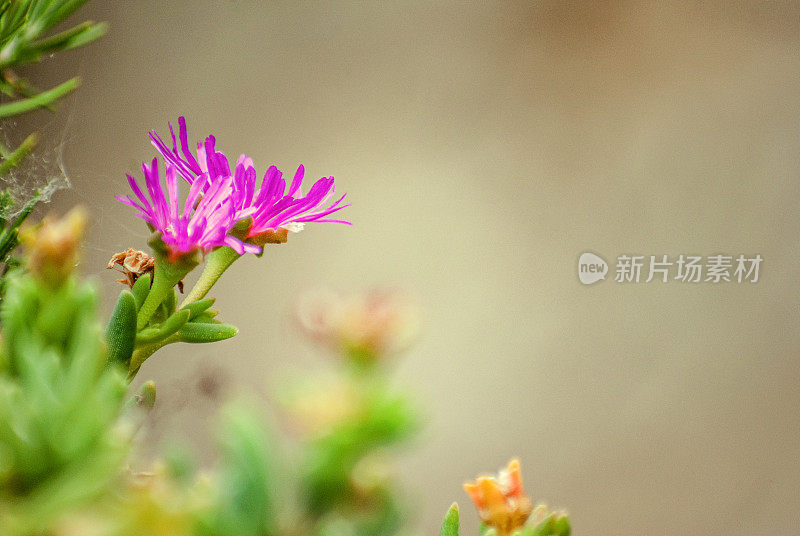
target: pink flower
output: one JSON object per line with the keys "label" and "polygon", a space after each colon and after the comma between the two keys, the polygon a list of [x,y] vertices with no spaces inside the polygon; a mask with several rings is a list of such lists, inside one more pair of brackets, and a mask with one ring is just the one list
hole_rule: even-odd
{"label": "pink flower", "polygon": [[331,222],[351,225],[349,221],[327,217],[350,205],[343,205],[344,196],[329,204],[335,195],[334,177],[325,177],[318,179],[304,196],[301,187],[305,168],[300,164],[288,188],[281,171],[274,166],[270,166],[262,179],[260,187],[256,189],[257,175],[252,159],[243,154],[238,159],[232,174],[228,158],[216,149],[216,138],[212,135],[207,137],[203,143],[197,143],[196,157],[189,148],[185,118],[179,117],[179,137],[177,139],[171,124],[172,149],[153,131],[149,134],[152,144],[188,183],[193,185],[201,176],[207,175],[210,181],[201,188],[207,189],[213,184],[231,177],[233,182],[231,195],[235,222],[252,217],[252,222],[244,238],[254,238],[260,235],[285,231],[298,232],[309,222]]}
{"label": "pink flower", "polygon": [[205,172],[195,178],[185,201],[179,211],[178,183],[175,166],[171,164],[166,165],[166,196],[160,180],[158,160],[154,158],[149,167],[145,162],[142,166],[148,196],[144,195],[136,181],[131,175],[127,175],[128,181],[135,196],[115,196],[118,200],[136,209],[137,214],[155,230],[161,233],[161,239],[169,250],[171,259],[199,249],[204,253],[221,246],[229,246],[241,254],[246,252],[259,253],[262,248],[246,243],[227,234],[236,222],[232,196],[233,177],[221,177],[213,182]]}

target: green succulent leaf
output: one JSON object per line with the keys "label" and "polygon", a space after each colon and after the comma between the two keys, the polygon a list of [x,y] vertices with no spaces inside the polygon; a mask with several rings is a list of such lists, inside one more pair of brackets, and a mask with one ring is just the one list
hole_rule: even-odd
{"label": "green succulent leaf", "polygon": [[136,324],[137,316],[136,301],[133,294],[128,290],[123,290],[120,294],[106,328],[107,362],[121,364],[126,368],[134,349],[136,340]]}
{"label": "green succulent leaf", "polygon": [[131,290],[136,302],[136,308],[138,312],[150,292],[151,284],[151,274],[144,274],[137,279]]}
{"label": "green succulent leaf", "polygon": [[559,511],[551,513],[539,522],[525,526],[519,533],[519,536],[569,536],[571,532],[571,528],[568,516],[564,512]]}
{"label": "green succulent leaf", "polygon": [[216,323],[211,323],[189,322],[184,325],[178,333],[180,340],[187,343],[206,343],[215,342],[231,338],[238,333],[238,329],[234,326],[228,324]]}
{"label": "green succulent leaf", "polygon": [[182,310],[173,314],[157,327],[147,328],[138,333],[136,337],[136,344],[139,345],[153,344],[163,340],[179,331],[188,321],[190,316],[190,311],[186,310]]}
{"label": "green succulent leaf", "polygon": [[221,322],[215,318],[219,312],[213,309],[210,309],[200,314],[190,321],[191,323],[202,324],[221,324]]}
{"label": "green succulent leaf", "polygon": [[184,306],[181,310],[187,310],[190,312],[190,316],[189,320],[192,321],[202,314],[212,306],[215,302],[215,298],[206,298],[188,304]]}
{"label": "green succulent leaf", "polygon": [[459,536],[459,511],[457,503],[453,503],[446,514],[442,523],[439,536]]}
{"label": "green succulent leaf", "polygon": [[571,526],[569,518],[567,515],[561,515],[555,517],[553,521],[553,534],[559,536],[569,536],[571,533]]}

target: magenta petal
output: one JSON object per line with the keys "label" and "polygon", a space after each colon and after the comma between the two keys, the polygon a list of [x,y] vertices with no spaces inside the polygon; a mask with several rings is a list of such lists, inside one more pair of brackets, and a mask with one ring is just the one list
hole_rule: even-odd
{"label": "magenta petal", "polygon": [[166,180],[167,184],[169,201],[170,217],[174,219],[178,217],[177,210],[178,212],[178,188],[176,170],[174,166],[167,167]]}
{"label": "magenta petal", "polygon": [[237,254],[242,255],[246,253],[252,253],[257,254],[261,252],[261,247],[251,244],[247,244],[236,238],[229,235],[224,237],[224,244],[235,250]]}
{"label": "magenta petal", "polygon": [[[154,130],[149,133],[151,143],[165,160],[166,172],[165,176],[166,192],[160,180],[160,171],[157,159],[142,165],[146,189],[141,189],[133,177],[127,176],[134,197],[116,197],[119,201],[134,208],[139,216],[161,231],[164,241],[170,248],[184,252],[199,248],[208,251],[222,245],[228,245],[241,253],[261,253],[261,248],[226,235],[236,222],[245,218],[252,218],[250,234],[279,229],[292,223],[327,222],[351,225],[349,221],[326,217],[349,206],[342,204],[343,196],[333,203],[328,204],[335,194],[334,177],[323,177],[314,182],[307,194],[303,195],[302,182],[306,171],[302,163],[297,169],[288,188],[281,171],[276,166],[270,166],[261,181],[260,188],[256,189],[256,172],[252,159],[243,154],[236,160],[233,174],[228,157],[216,149],[216,138],[211,134],[198,144],[195,154],[190,148],[185,118],[178,117],[178,134],[169,123],[172,148]],[[178,174],[188,181],[190,186],[185,202],[179,203]]]}
{"label": "magenta petal", "polygon": [[188,141],[188,137],[185,119],[182,115],[178,120],[179,122],[179,137],[183,154],[188,164],[196,174],[200,174],[201,172],[200,166],[193,156],[189,148]]}
{"label": "magenta petal", "polygon": [[304,174],[305,169],[302,164],[298,166],[289,190],[288,195],[292,196],[298,191],[301,185]]}

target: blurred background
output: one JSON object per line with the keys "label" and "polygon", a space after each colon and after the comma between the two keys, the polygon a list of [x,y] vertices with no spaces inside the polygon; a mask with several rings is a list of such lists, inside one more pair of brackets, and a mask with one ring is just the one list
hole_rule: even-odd
{"label": "blurred background", "polygon": [[[82,16],[111,22],[111,31],[98,44],[36,68],[44,88],[79,72],[84,84],[58,117],[42,113],[35,118],[51,137],[40,157],[45,166],[65,169],[73,189],[58,193],[49,208],[62,212],[75,203],[87,204],[94,217],[83,271],[99,281],[108,312],[120,287],[104,266],[114,251],[145,247],[147,228],[112,196],[128,193],[124,177],[154,155],[145,133],[185,114],[192,141],[214,132],[220,148],[233,157],[245,151],[263,172],[271,162],[290,173],[302,162],[308,179],[333,174],[354,205],[342,212],[355,226],[313,225],[263,256],[239,261],[213,292],[224,320],[241,328],[237,338],[211,346],[171,346],[145,365],[139,378],[157,380],[159,399],[144,447],[189,440],[206,461],[214,457],[208,438],[222,396],[252,392],[268,411],[284,376],[325,367],[329,358],[302,339],[288,316],[301,291],[325,285],[347,292],[375,285],[400,286],[416,296],[425,310],[423,336],[414,350],[394,363],[397,384],[411,389],[426,414],[426,430],[397,465],[406,488],[416,496],[414,522],[422,534],[434,534],[448,505],[458,499],[469,536],[478,520],[461,489],[462,480],[494,470],[519,455],[531,497],[569,508],[577,534],[787,534],[797,530],[800,474],[800,289],[795,283],[800,260],[800,5],[794,2],[568,2],[381,3],[94,1]],[[758,284],[658,283],[580,285],[577,257],[589,249],[613,262],[617,255],[762,255]]]}

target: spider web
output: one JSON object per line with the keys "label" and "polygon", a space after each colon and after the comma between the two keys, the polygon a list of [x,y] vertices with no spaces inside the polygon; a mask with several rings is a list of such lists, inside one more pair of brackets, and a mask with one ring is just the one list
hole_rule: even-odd
{"label": "spider web", "polygon": [[48,203],[55,192],[72,186],[64,164],[64,148],[66,144],[66,135],[71,116],[69,99],[61,103],[57,112],[38,111],[33,114],[36,120],[10,118],[0,122],[0,139],[7,148],[16,148],[32,132],[36,132],[38,141],[32,152],[25,157],[19,164],[0,178],[0,190],[8,190],[15,202],[3,212],[0,212],[0,216],[7,219],[16,216],[31,199],[38,194],[40,203]]}

